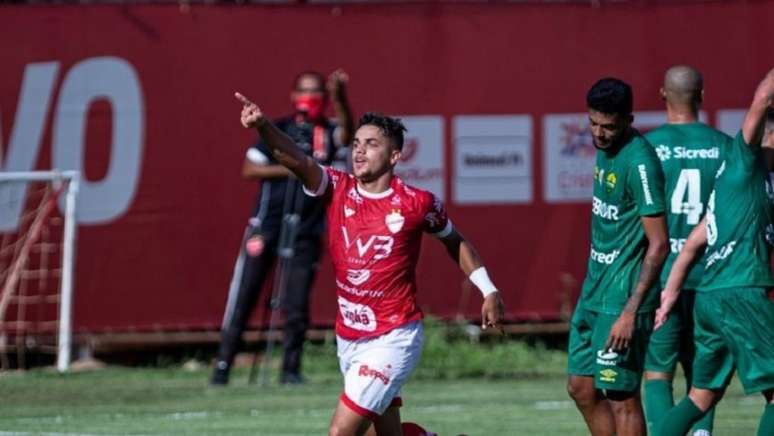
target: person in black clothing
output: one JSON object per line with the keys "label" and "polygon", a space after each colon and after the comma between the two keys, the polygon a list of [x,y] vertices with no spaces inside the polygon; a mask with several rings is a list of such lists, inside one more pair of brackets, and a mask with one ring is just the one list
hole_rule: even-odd
{"label": "person in black clothing", "polygon": [[[215,385],[227,385],[234,357],[241,343],[241,336],[250,318],[262,288],[276,260],[283,222],[293,215],[300,217],[292,239],[293,255],[287,264],[286,283],[280,304],[285,317],[283,346],[284,352],[280,382],[294,384],[304,382],[300,372],[302,348],[309,321],[309,296],[321,251],[321,237],[324,227],[324,207],[318,199],[303,194],[301,185],[286,168],[278,164],[266,146],[260,140],[247,151],[242,171],[244,179],[262,181],[256,209],[248,224],[230,288],[223,321],[221,340],[213,373],[210,382]],[[295,111],[292,115],[275,121],[276,125],[322,165],[333,165],[337,151],[352,142],[353,124],[345,89],[348,78],[343,71],[337,70],[327,79],[318,72],[303,72],[295,78],[291,98]],[[337,120],[335,124],[323,114],[330,98]]]}

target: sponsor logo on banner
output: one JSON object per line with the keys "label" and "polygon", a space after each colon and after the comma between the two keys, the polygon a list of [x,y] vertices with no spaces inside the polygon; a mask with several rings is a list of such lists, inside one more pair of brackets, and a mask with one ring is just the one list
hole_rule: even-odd
{"label": "sponsor logo on banner", "polygon": [[532,174],[532,118],[527,115],[493,115],[491,116],[458,116],[454,118],[454,150],[455,156],[454,201],[460,204],[488,203],[493,204],[518,204],[531,202],[533,197]]}
{"label": "sponsor logo on banner", "polygon": [[445,148],[443,139],[444,125],[442,116],[399,116],[407,129],[407,131],[401,158],[394,172],[407,184],[433,193],[442,198],[445,194],[444,183],[444,164],[445,160],[444,153]]}
{"label": "sponsor logo on banner", "polygon": [[[0,138],[0,172],[22,172],[45,169],[38,167],[38,155],[50,146],[50,169],[79,171],[81,175],[78,198],[77,224],[107,224],[125,215],[134,201],[141,175],[145,132],[145,102],[140,76],[134,66],[123,58],[107,56],[81,59],[67,70],[60,61],[32,62],[25,66],[17,101],[15,122],[1,131],[9,132],[10,141],[5,145]],[[91,158],[86,145],[90,133],[103,122],[110,124],[109,160],[106,173],[99,179],[86,178],[85,171]],[[0,232],[12,232],[18,228],[25,201],[11,201],[0,206]],[[26,199],[28,183],[16,183],[0,186],[0,198]],[[96,119],[93,112],[94,103],[104,101],[111,108]],[[60,210],[64,210],[65,195],[60,198]],[[51,129],[51,139],[44,140],[44,133]],[[6,106],[2,110],[13,113],[13,109]]]}
{"label": "sponsor logo on banner", "polygon": [[593,179],[602,181],[600,171],[594,167],[596,152],[588,122],[588,114],[547,115],[543,121],[544,137],[544,194],[547,202],[551,203],[568,202],[587,202],[592,196]]}

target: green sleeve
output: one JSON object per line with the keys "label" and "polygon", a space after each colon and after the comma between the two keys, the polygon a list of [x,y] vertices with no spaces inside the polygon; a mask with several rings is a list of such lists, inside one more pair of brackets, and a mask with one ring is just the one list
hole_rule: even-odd
{"label": "green sleeve", "polygon": [[646,152],[640,153],[633,159],[627,179],[628,187],[637,205],[638,211],[640,216],[656,215],[665,213],[664,186],[664,176],[661,164],[653,149],[649,148]]}
{"label": "green sleeve", "polygon": [[746,143],[741,129],[734,138],[729,140],[724,150],[725,154],[724,158],[727,165],[743,165],[745,169],[750,169],[755,165],[756,157],[760,153],[761,149],[759,145],[753,145]]}

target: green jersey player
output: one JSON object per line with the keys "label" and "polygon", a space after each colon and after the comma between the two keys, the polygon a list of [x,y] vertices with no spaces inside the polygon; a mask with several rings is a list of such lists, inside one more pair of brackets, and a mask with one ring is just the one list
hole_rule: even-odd
{"label": "green jersey player", "polygon": [[651,288],[657,287],[660,270],[668,251],[662,170],[654,148],[632,126],[632,94],[630,86],[618,79],[606,78],[595,83],[587,94],[590,126],[597,154],[594,176],[590,257],[581,296],[572,318],[570,332],[568,372],[568,390],[593,435],[645,435],[645,426],[639,392],[647,343],[653,326],[653,317],[659,294]]}
{"label": "green jersey player", "polygon": [[758,428],[758,436],[774,434],[774,321],[774,305],[767,294],[774,285],[770,261],[774,233],[774,215],[771,202],[773,196],[764,151],[761,147],[766,112],[774,103],[774,68],[759,85],[743,123],[741,132],[722,150],[723,163],[717,174],[714,189],[710,196],[707,213],[702,221],[691,233],[671,269],[656,318],[656,328],[663,326],[677,301],[691,265],[704,251],[704,273],[695,294],[694,311],[696,353],[690,394],[668,412],[657,428],[656,435],[671,436],[684,435],[694,423],[719,401],[735,367],[746,393],[762,392],[767,403]]}
{"label": "green jersey player", "polygon": [[[700,122],[698,114],[703,98],[703,79],[701,73],[688,66],[680,65],[667,69],[661,93],[667,107],[667,123],[645,135],[655,148],[661,162],[665,178],[665,199],[667,203],[667,223],[669,230],[670,251],[661,274],[661,284],[665,284],[671,266],[689,234],[704,215],[716,174],[721,164],[721,150],[730,139],[727,135]],[[676,307],[666,324],[652,334],[648,347],[645,364],[645,407],[648,426],[651,432],[673,405],[672,380],[678,362],[680,362],[689,385],[694,352],[693,341],[693,302],[695,290],[702,276],[703,268],[701,263],[697,263],[688,274]],[[696,436],[711,435],[714,409],[694,426],[692,434]]]}

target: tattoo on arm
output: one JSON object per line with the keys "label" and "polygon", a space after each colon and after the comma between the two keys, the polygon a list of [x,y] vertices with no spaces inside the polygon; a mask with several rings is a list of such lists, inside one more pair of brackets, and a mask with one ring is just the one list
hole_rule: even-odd
{"label": "tattoo on arm", "polygon": [[661,263],[656,263],[646,257],[643,261],[637,285],[635,291],[628,300],[623,311],[637,312],[643,297],[657,279],[658,279],[661,268]]}

